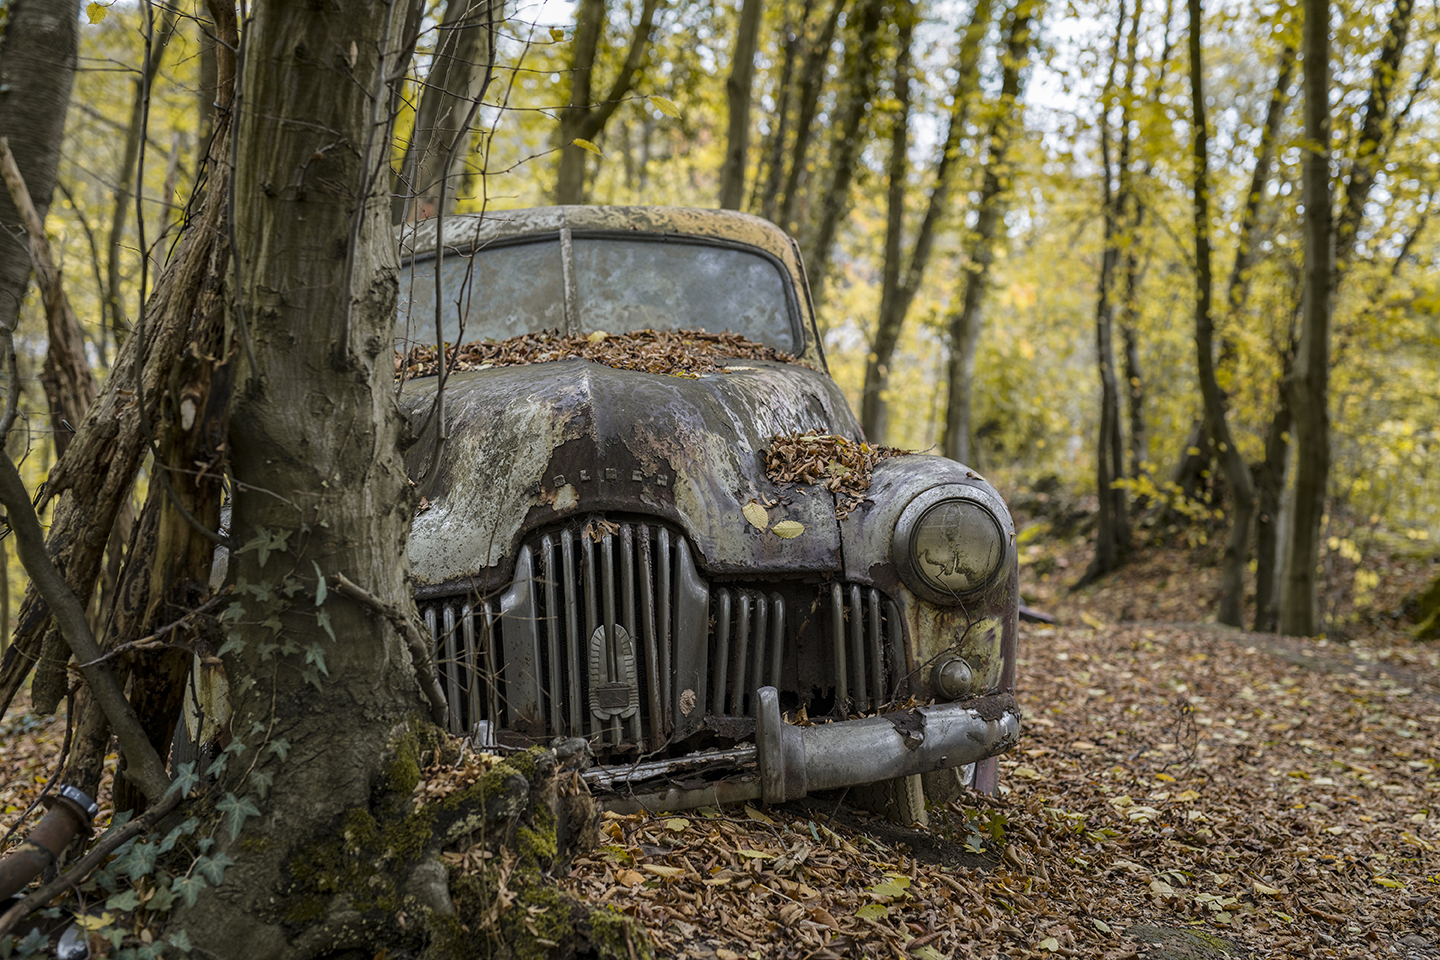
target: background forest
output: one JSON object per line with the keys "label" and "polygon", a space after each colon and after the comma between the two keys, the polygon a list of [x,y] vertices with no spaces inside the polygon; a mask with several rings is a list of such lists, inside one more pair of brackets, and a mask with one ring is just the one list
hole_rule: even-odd
{"label": "background forest", "polygon": [[[1306,151],[1300,6],[1292,3],[1040,3],[811,0],[480,5],[452,0],[423,5],[409,93],[394,102],[396,218],[566,202],[732,206],[776,220],[801,240],[833,370],[874,442],[945,453],[983,470],[1017,504],[1039,507],[1030,550],[1071,510],[1101,514],[1088,579],[1122,563],[1129,544],[1176,537],[1194,547],[1223,537],[1236,478],[1223,469],[1232,440],[1250,475],[1258,541],[1232,565],[1245,586],[1226,585],[1220,619],[1276,627],[1284,535],[1295,471],[1291,390],[1302,319],[1305,262],[1302,165]],[[1440,289],[1432,218],[1439,175],[1435,7],[1401,2],[1333,6],[1329,124],[1334,262],[1328,394],[1332,449],[1319,540],[1321,619],[1296,632],[1325,632],[1342,607],[1365,606],[1380,581],[1368,554],[1430,556],[1439,533]],[[187,4],[88,4],[48,228],[92,366],[101,379],[196,196],[195,177],[213,119],[214,54],[204,11]],[[31,288],[17,342],[26,380],[24,435],[10,440],[32,479],[44,478],[55,453],[38,378],[45,347],[42,298]],[[1197,359],[1197,294],[1208,295],[1214,379],[1230,440],[1211,438]],[[1197,261],[1196,171],[1204,173],[1206,255]],[[0,605],[7,618],[19,600],[8,584]],[[1209,155],[1197,163],[1197,116]]]}
{"label": "background forest", "polygon": [[[1436,646],[1440,623],[1440,281],[1434,211],[1440,175],[1440,6],[1370,4],[994,0],[604,0],[263,3],[0,1],[0,361],[4,361],[0,631],[0,811],[17,815],[3,846],[56,784],[82,784],[112,828],[80,862],[0,917],[0,947],[29,955],[46,941],[12,926],[94,868],[107,912],[80,925],[127,957],[189,952],[191,932],[215,955],[352,956],[361,901],[381,943],[465,948],[453,894],[501,956],[518,942],[632,958],[702,938],[722,960],[795,930],[787,955],[967,953],[1003,942],[1018,955],[1138,955],[1116,942],[1160,921],[1242,932],[1261,954],[1372,956],[1382,940],[1430,954],[1435,812]],[[544,752],[451,759],[420,709],[443,710],[399,557],[412,517],[390,362],[394,230],[424,218],[552,203],[670,204],[747,210],[785,226],[803,251],[831,367],[873,442],[944,454],[985,472],[1018,518],[1022,591],[1061,625],[1026,623],[1020,662],[1028,740],[1003,763],[1002,795],[949,806],[925,843],[992,859],[919,874],[915,832],[876,839],[814,810],[600,818]],[[233,687],[230,737],[201,778],[192,763],[165,764],[185,676],[224,664]],[[458,826],[518,781],[547,826],[499,856]],[[221,478],[229,478],[232,602],[206,587],[221,525]],[[294,569],[276,581],[266,560],[293,551]]]}

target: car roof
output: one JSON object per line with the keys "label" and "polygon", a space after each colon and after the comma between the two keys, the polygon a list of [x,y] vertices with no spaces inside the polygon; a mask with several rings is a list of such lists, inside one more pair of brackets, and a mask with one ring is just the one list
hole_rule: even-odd
{"label": "car roof", "polygon": [[[627,231],[704,237],[746,244],[762,249],[789,264],[794,255],[790,237],[776,225],[758,216],[729,210],[649,206],[566,205],[450,215],[444,218],[444,246],[465,249],[489,242],[553,232],[566,227],[580,231]],[[431,218],[401,231],[401,253],[403,257],[422,257],[435,251],[440,218]]]}

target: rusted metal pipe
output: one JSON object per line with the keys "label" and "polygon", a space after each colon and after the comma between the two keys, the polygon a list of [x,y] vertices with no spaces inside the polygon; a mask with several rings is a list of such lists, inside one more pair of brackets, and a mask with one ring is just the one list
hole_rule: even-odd
{"label": "rusted metal pipe", "polygon": [[64,786],[53,798],[47,798],[49,809],[24,840],[0,861],[0,900],[7,899],[22,889],[54,862],[60,854],[81,831],[89,832],[97,807],[93,800],[76,787]]}

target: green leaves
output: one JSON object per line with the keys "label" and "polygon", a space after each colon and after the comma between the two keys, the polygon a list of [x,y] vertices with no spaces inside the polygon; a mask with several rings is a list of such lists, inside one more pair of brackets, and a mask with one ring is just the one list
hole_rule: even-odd
{"label": "green leaves", "polygon": [[216,804],[216,810],[227,815],[227,826],[232,840],[237,837],[246,818],[259,815],[260,811],[256,805],[247,797],[238,797],[233,793],[227,793],[225,797]]}
{"label": "green leaves", "polygon": [[256,526],[256,536],[235,551],[239,555],[254,551],[257,555],[259,565],[263,568],[267,563],[271,553],[289,550],[288,539],[293,531],[279,531],[273,532],[262,526]]}
{"label": "green leaves", "polygon": [[227,854],[222,852],[211,856],[203,856],[197,859],[194,865],[194,871],[202,876],[212,884],[217,886],[222,882],[225,868],[235,863]]}

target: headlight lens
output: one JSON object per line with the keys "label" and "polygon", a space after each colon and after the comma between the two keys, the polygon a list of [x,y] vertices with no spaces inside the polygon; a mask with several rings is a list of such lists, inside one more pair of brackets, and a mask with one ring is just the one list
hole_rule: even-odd
{"label": "headlight lens", "polygon": [[965,497],[922,498],[905,509],[897,525],[895,543],[896,559],[902,575],[912,590],[937,602],[955,603],[989,583],[1004,563],[1007,553],[1006,539],[999,521],[985,505]]}

